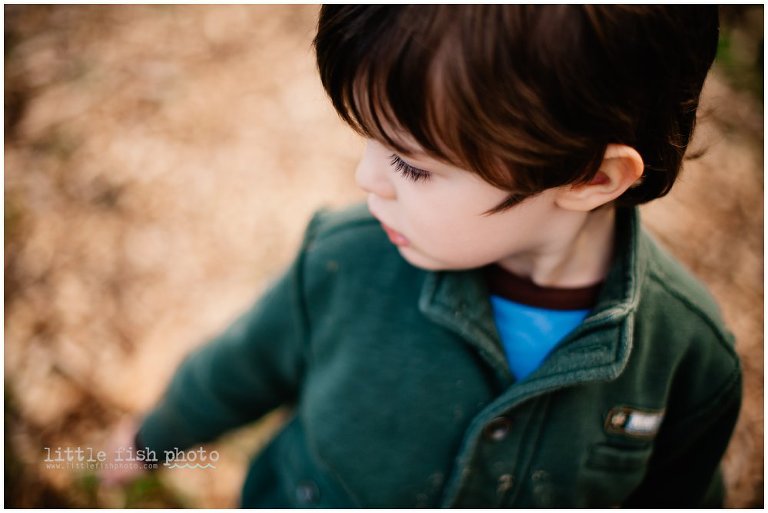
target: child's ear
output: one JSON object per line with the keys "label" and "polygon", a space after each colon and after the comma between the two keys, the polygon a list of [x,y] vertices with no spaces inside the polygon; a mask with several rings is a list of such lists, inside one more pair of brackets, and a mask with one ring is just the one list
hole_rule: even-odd
{"label": "child's ear", "polygon": [[555,201],[558,206],[567,210],[583,211],[585,212],[593,210],[616,199],[641,178],[644,168],[644,164],[641,156],[634,148],[621,144],[608,144],[600,168],[592,180],[588,183],[562,187],[556,197]]}

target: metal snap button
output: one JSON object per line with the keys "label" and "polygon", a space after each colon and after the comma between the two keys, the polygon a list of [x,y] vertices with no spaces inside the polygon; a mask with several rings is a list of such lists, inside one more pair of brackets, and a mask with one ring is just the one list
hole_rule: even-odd
{"label": "metal snap button", "polygon": [[485,427],[483,431],[485,438],[492,441],[497,442],[504,440],[508,435],[511,430],[512,424],[511,420],[506,417],[497,417],[489,422]]}
{"label": "metal snap button", "polygon": [[316,502],[319,497],[319,491],[315,483],[308,481],[302,481],[297,485],[295,490],[296,498],[300,503],[311,503]]}
{"label": "metal snap button", "polygon": [[510,474],[504,474],[498,477],[498,481],[497,492],[499,495],[503,495],[507,493],[511,489],[514,484],[514,477]]}

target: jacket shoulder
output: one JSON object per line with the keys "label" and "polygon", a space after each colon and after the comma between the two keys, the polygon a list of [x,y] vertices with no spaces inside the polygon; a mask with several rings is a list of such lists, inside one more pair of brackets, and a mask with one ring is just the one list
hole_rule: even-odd
{"label": "jacket shoulder", "polygon": [[724,323],[721,311],[716,301],[707,287],[674,257],[649,234],[644,231],[644,241],[649,253],[648,276],[651,281],[657,284],[669,294],[671,300],[682,303],[693,313],[709,324],[714,329],[724,331]]}
{"label": "jacket shoulder", "polygon": [[370,284],[376,280],[383,281],[400,277],[404,271],[409,275],[417,271],[401,257],[397,249],[388,239],[379,222],[369,212],[365,204],[358,204],[339,210],[333,211],[326,209],[317,212],[310,223],[304,241],[302,255],[306,282],[310,286],[327,285],[332,284],[335,289],[341,284]]}
{"label": "jacket shoulder", "polygon": [[698,353],[720,354],[719,359],[729,367],[738,366],[738,359],[734,346],[734,339],[724,322],[719,306],[707,287],[664,248],[651,236],[651,235],[643,231],[643,241],[648,257],[647,279],[642,295],[650,299],[655,317],[673,330],[678,339],[687,341]]}

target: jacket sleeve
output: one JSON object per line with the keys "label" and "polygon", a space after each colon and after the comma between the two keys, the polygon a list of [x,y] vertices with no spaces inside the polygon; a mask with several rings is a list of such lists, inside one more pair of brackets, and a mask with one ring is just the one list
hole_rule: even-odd
{"label": "jacket sleeve", "polygon": [[703,408],[663,427],[656,441],[654,452],[644,481],[623,506],[633,508],[660,507],[704,507],[709,508],[722,507],[725,491],[719,465],[733,431],[740,409],[742,393],[742,376],[738,364],[727,382]]}
{"label": "jacket sleeve", "polygon": [[212,439],[229,430],[256,419],[278,406],[295,401],[301,385],[304,368],[304,349],[306,326],[301,289],[303,255],[317,217],[310,224],[300,254],[284,275],[274,283],[255,305],[232,324],[226,331],[187,357],[176,372],[160,403],[146,416],[140,427],[137,438],[142,447],[147,447],[162,455],[165,450],[183,449]]}

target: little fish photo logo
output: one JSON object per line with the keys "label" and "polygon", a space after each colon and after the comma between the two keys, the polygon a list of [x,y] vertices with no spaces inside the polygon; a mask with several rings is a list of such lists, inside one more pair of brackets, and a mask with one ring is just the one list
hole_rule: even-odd
{"label": "little fish photo logo", "polygon": [[162,459],[158,460],[158,453],[150,448],[136,449],[132,447],[120,447],[111,452],[90,447],[44,447],[42,463],[47,470],[88,470],[93,471],[102,470],[135,469],[155,470],[160,467],[161,460],[164,468],[173,469],[181,468],[194,469],[215,469],[220,456],[217,450],[209,451],[202,447],[194,449],[184,450],[178,448],[162,451]]}

